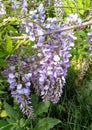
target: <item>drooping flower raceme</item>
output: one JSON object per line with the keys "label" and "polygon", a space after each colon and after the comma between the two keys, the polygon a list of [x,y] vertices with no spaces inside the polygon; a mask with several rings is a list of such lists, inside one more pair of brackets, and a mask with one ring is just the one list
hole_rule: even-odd
{"label": "drooping flower raceme", "polygon": [[90,62],[92,62],[92,32],[89,32],[88,35],[89,38],[88,39],[89,45],[90,43],[89,50],[89,54]]}
{"label": "drooping flower raceme", "polygon": [[21,0],[22,12],[23,10],[23,12],[25,16],[27,14],[27,10],[28,6],[27,0]]}
{"label": "drooping flower raceme", "polygon": [[16,3],[12,0],[11,2],[12,8],[11,6],[12,10],[14,10],[16,9]]}
{"label": "drooping flower raceme", "polygon": [[[37,10],[31,11],[29,11],[29,17],[26,18],[28,19],[23,20],[22,24],[25,29],[26,34],[28,35],[30,40],[34,42],[34,44],[31,49],[35,52],[34,54],[29,57],[24,56],[20,57],[19,60],[17,55],[11,55],[10,59],[8,61],[7,59],[8,66],[3,73],[8,78],[9,88],[11,92],[12,96],[12,97],[17,99],[17,102],[20,106],[20,108],[24,114],[28,115],[32,115],[33,111],[31,104],[30,98],[31,90],[34,89],[36,93],[40,93],[41,97],[44,102],[49,101],[56,103],[58,102],[62,94],[63,90],[63,86],[64,86],[68,68],[70,63],[69,62],[69,58],[71,57],[70,52],[69,52],[72,46],[74,46],[74,40],[76,40],[76,38],[73,34],[73,29],[72,31],[60,32],[59,30],[64,28],[70,26],[70,23],[72,24],[73,21],[71,23],[71,16],[69,19],[68,17],[68,22],[63,24],[58,23],[57,19],[55,18],[48,18],[46,19],[44,7],[41,3]],[[33,89],[31,84],[31,83],[33,84]],[[78,17],[76,20],[78,21]],[[27,3],[26,6],[24,7],[27,7]],[[76,22],[75,19],[74,22]],[[54,31],[57,30],[57,32]]]}
{"label": "drooping flower raceme", "polygon": [[6,14],[5,8],[2,2],[0,0],[0,16]]}
{"label": "drooping flower raceme", "polygon": [[[42,4],[40,4],[40,6],[34,11],[30,11],[30,18],[25,21],[23,21],[23,23],[26,29],[26,32],[29,36],[30,40],[35,42],[33,49],[36,49],[38,53],[37,52],[36,58],[37,56],[39,60],[34,60],[35,65],[30,67],[30,71],[32,72],[32,81],[34,85],[35,89],[39,89],[43,101],[50,101],[54,103],[56,103],[58,102],[60,98],[62,93],[62,89],[65,83],[65,79],[69,65],[69,59],[71,55],[70,55],[69,51],[74,44],[73,41],[77,38],[73,36],[73,32],[60,32],[54,33],[54,30],[59,30],[64,27],[66,27],[70,25],[70,22],[68,18],[68,20],[69,22],[63,25],[59,25],[57,20],[55,19],[57,18],[49,18],[45,19],[45,12],[44,8]],[[46,33],[50,34],[49,36],[45,35]],[[78,17],[76,20],[78,21]],[[71,24],[73,22],[72,20]],[[74,21],[75,23],[75,20]]]}
{"label": "drooping flower raceme", "polygon": [[56,16],[61,18],[63,15],[64,11],[62,7],[62,0],[54,0],[54,4]]}
{"label": "drooping flower raceme", "polygon": [[3,75],[7,77],[8,80],[7,81],[9,85],[9,89],[11,92],[12,97],[15,99],[16,99],[17,103],[19,104],[20,108],[25,115],[33,117],[34,116],[33,113],[33,109],[31,105],[30,95],[31,93],[31,88],[30,90],[31,84],[31,78],[32,74],[28,72],[28,65],[26,61],[22,59],[19,60],[21,61],[19,64],[18,57],[17,55],[11,55],[9,59],[7,61],[8,65],[7,69],[6,69],[3,71]]}
{"label": "drooping flower raceme", "polygon": [[92,32],[91,32],[89,33],[88,34],[89,38],[88,41],[91,46],[92,44]]}

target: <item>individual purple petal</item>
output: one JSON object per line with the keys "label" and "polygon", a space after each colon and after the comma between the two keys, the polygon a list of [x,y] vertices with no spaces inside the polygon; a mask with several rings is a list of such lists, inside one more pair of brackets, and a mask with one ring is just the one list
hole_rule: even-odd
{"label": "individual purple petal", "polygon": [[12,73],[9,73],[9,78],[12,79],[16,76]]}
{"label": "individual purple petal", "polygon": [[39,13],[45,13],[44,7],[41,3],[37,9]]}

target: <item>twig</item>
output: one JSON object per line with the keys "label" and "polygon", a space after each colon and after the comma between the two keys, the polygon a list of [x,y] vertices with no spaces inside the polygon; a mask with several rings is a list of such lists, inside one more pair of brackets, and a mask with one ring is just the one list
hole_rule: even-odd
{"label": "twig", "polygon": [[[81,27],[82,28],[89,25],[92,25],[92,20],[85,22],[79,25],[75,25],[68,27],[62,28],[64,29],[56,30],[52,30],[54,31],[50,33],[46,33],[42,35],[40,35],[34,36],[37,38],[41,36],[46,36],[51,34],[54,33],[62,32],[74,29],[80,28]],[[9,37],[13,40],[16,40],[29,39],[29,36],[15,36],[13,37]]]}
{"label": "twig", "polygon": [[[55,8],[69,8],[76,9],[75,7],[69,6],[70,7],[64,6],[52,6]],[[82,10],[90,10],[90,8],[80,8],[78,7],[77,9]],[[50,7],[45,7],[48,8],[52,8]]]}

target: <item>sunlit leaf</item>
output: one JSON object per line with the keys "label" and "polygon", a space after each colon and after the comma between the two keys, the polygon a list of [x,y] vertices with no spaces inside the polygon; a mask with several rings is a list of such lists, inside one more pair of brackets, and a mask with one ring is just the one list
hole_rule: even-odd
{"label": "sunlit leaf", "polygon": [[6,41],[5,50],[10,53],[12,53],[12,51],[13,47],[11,38],[7,35],[6,36]]}
{"label": "sunlit leaf", "polygon": [[7,117],[7,113],[6,110],[2,110],[0,114],[0,117],[4,118],[2,117]]}

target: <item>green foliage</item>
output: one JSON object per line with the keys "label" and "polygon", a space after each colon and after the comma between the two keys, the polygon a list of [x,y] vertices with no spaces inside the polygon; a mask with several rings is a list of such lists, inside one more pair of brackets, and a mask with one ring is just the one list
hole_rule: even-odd
{"label": "green foliage", "polygon": [[1,130],[7,130],[5,129],[14,130],[26,130],[27,128],[27,124],[28,126],[29,119],[24,120],[26,119],[24,118],[25,119],[21,118],[20,114],[21,115],[22,114],[14,110],[14,108],[6,102],[4,102],[4,107],[7,113],[7,116],[9,117],[6,118],[7,122],[5,124],[7,125],[0,127],[3,129],[0,129]]}
{"label": "green foliage", "polygon": [[19,20],[17,18],[13,17],[9,17],[7,18],[1,19],[0,26],[0,67],[2,67],[6,66],[6,59],[8,56],[9,55],[13,53],[14,51],[15,43],[11,40],[10,35],[14,36],[12,35],[18,35],[18,31],[17,30],[16,25],[19,24]]}
{"label": "green foliage", "polygon": [[12,52],[12,41],[10,37],[9,39],[9,37],[6,33],[6,42],[5,49],[7,52],[11,54]]}
{"label": "green foliage", "polygon": [[4,107],[9,117],[15,120],[18,119],[17,111],[16,113],[13,108],[6,102],[4,102]]}
{"label": "green foliage", "polygon": [[33,129],[36,130],[49,130],[62,121],[60,121],[60,120],[52,118],[47,117],[47,118],[40,119],[37,124],[35,128]]}
{"label": "green foliage", "polygon": [[4,120],[0,120],[0,130],[11,130],[11,126],[12,125],[8,124],[8,122]]}
{"label": "green foliage", "polygon": [[63,0],[64,12],[65,10],[66,14],[76,13],[81,15],[85,15],[83,14],[88,11],[90,9],[90,5],[91,1],[89,0]]}
{"label": "green foliage", "polygon": [[[28,128],[28,124],[30,126],[31,124],[29,123],[32,123],[31,119],[24,119],[20,117],[20,113],[18,116],[17,110],[16,112],[7,102],[4,102],[4,107],[6,111],[8,116],[7,121],[1,120],[0,121],[0,130],[7,130],[5,129],[13,130],[11,129],[16,130],[24,130],[28,129],[29,130]],[[40,130],[38,129],[43,130],[49,130],[62,121],[59,120],[54,118],[46,117],[47,118],[38,119],[37,124],[36,122],[35,126],[31,126],[34,127],[33,130]],[[50,104],[49,102],[47,103],[38,103],[40,104],[38,108],[37,109],[36,115],[37,114],[39,116],[41,116],[45,111],[45,113],[48,112],[48,108]]]}
{"label": "green foliage", "polygon": [[40,102],[38,97],[35,93],[33,96],[32,94],[31,101],[32,99],[32,104],[35,111],[35,113],[37,116],[41,116],[43,113],[47,113],[50,106],[50,102],[45,102],[47,103],[41,102]]}
{"label": "green foliage", "polygon": [[72,56],[75,57],[76,57],[77,60],[81,58],[79,57],[87,58],[88,56],[88,52],[87,47],[88,49],[89,44],[87,40],[87,36],[88,30],[78,30],[80,31],[76,31],[75,37],[76,35],[77,39],[75,42],[75,44],[71,51]]}
{"label": "green foliage", "polygon": [[38,104],[38,107],[35,112],[36,112],[37,115],[40,115],[44,113],[44,112],[48,112],[48,109],[50,105],[50,102],[47,102],[45,103],[42,102]]}

